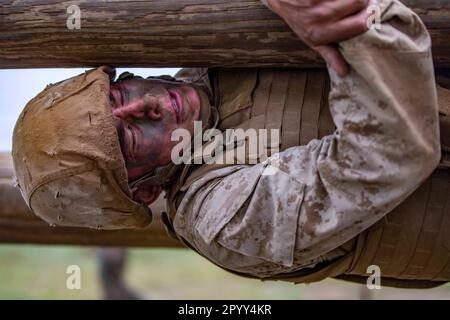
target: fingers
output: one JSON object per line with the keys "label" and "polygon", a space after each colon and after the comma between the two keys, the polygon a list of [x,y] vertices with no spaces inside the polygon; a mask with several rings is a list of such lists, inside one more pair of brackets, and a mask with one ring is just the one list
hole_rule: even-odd
{"label": "fingers", "polygon": [[377,0],[271,0],[267,2],[271,8],[284,19],[295,33],[305,42],[310,46],[315,46],[322,45],[344,41],[363,33],[368,30],[368,20],[371,13],[367,9],[368,6]]}
{"label": "fingers", "polygon": [[322,45],[320,46],[316,46],[312,48],[319,53],[324,59],[329,66],[340,76],[344,76],[348,73],[349,69],[348,65],[342,55],[337,48],[333,45]]}
{"label": "fingers", "polygon": [[341,54],[338,50],[335,44],[336,43],[350,39],[366,32],[369,28],[368,22],[372,12],[368,10],[369,6],[377,3],[377,0],[267,0],[269,7],[276,13],[281,16],[302,41],[315,50],[324,58],[327,63],[338,75],[343,76],[348,73],[349,67]]}
{"label": "fingers", "polygon": [[368,19],[371,13],[364,9],[357,14],[335,21],[331,23],[325,24],[319,27],[313,28],[309,34],[309,39],[312,45],[322,45],[334,42],[339,42],[344,41],[350,39],[367,31],[368,29]]}
{"label": "fingers", "polygon": [[322,5],[314,7],[311,11],[311,15],[316,22],[322,21],[328,23],[339,20],[346,17],[356,14],[367,8],[370,0],[340,0],[336,1],[325,1]]}

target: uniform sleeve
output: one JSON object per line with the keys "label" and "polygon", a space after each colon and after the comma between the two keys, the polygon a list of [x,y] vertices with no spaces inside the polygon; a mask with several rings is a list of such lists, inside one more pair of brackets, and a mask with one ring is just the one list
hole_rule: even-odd
{"label": "uniform sleeve", "polygon": [[[201,179],[189,188],[174,221],[176,231],[194,247],[216,263],[235,270],[244,271],[263,261],[286,267],[316,258],[332,250],[381,219],[416,189],[438,164],[440,155],[437,102],[429,35],[419,17],[398,1],[380,1],[382,29],[374,29],[340,44],[341,51],[351,68],[349,75],[340,78],[329,69],[331,81],[330,104],[332,116],[337,129],[334,134],[311,142],[307,145],[289,148],[266,162],[251,166],[234,167],[233,171],[215,172]],[[294,254],[301,259],[294,260]]]}

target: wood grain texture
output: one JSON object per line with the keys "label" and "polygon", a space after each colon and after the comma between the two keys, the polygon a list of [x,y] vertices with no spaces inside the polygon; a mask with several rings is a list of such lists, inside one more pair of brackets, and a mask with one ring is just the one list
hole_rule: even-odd
{"label": "wood grain texture", "polygon": [[[0,68],[73,67],[90,67],[106,64],[124,67],[184,67],[193,66],[250,67],[254,66],[303,67],[322,66],[322,60],[299,40],[282,20],[256,0],[249,1],[203,0],[140,0],[136,1],[116,0],[111,1],[93,0],[68,1],[38,0],[17,1],[0,0]],[[433,40],[434,61],[438,67],[450,67],[450,0],[403,0],[405,4],[414,9],[422,18],[428,27]],[[70,4],[78,4],[81,10],[81,30],[68,30],[66,26],[67,8]]]}
{"label": "wood grain texture", "polygon": [[14,187],[13,182],[13,170],[10,156],[6,154],[0,154],[0,243],[22,243],[45,244],[84,245],[94,246],[128,246],[151,247],[182,247],[181,243],[168,236],[166,232],[163,224],[159,217],[159,211],[162,209],[161,202],[152,207],[154,214],[154,220],[150,227],[143,229],[110,231],[79,228],[59,227],[51,227],[46,223],[38,218],[29,210],[21,196],[18,188]]}

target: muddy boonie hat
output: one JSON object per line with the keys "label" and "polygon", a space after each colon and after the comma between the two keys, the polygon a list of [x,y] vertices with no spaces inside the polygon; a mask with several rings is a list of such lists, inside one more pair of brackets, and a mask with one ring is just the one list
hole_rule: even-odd
{"label": "muddy boonie hat", "polygon": [[110,103],[110,75],[115,70],[104,66],[48,87],[29,102],[22,112],[15,126],[13,138],[13,160],[19,187],[27,204],[36,215],[52,225],[87,227],[101,229],[118,229],[144,227],[152,221],[151,213],[148,207],[132,200],[125,164],[121,151]]}

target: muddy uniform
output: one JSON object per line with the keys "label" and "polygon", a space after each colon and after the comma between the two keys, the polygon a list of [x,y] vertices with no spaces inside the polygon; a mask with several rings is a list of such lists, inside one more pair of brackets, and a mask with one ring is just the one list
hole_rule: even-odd
{"label": "muddy uniform", "polygon": [[[162,185],[167,189],[168,213],[163,216],[170,233],[214,263],[237,274],[264,279],[282,279],[295,282],[312,282],[328,277],[341,277],[362,282],[368,266],[374,264],[381,268],[384,285],[427,287],[450,280],[450,174],[449,165],[450,135],[450,92],[440,89],[439,94],[441,112],[439,116],[429,37],[419,18],[398,1],[381,0],[382,27],[340,44],[341,50],[352,70],[348,76],[340,78],[330,71],[330,81],[325,71],[274,69],[183,69],[176,77],[206,88],[206,93],[200,89],[202,130],[212,127],[220,129],[279,129],[280,141],[271,138],[266,148],[280,147],[281,152],[265,159],[259,148],[256,154],[251,150],[230,164],[179,164],[172,162],[130,182],[112,112],[110,83],[115,79],[115,69],[103,66],[49,86],[27,103],[15,126],[12,152],[17,183],[29,208],[52,226],[69,226],[105,229],[138,228],[148,226],[152,217],[148,207],[133,199],[133,191],[142,183]],[[235,155],[232,149],[214,155],[219,156]],[[197,156],[196,135],[194,139],[194,161]],[[245,137],[234,145],[238,149]],[[202,147],[211,147],[212,139]]]}
{"label": "muddy uniform", "polygon": [[275,157],[254,165],[239,163],[232,165],[186,165],[168,194],[169,213],[167,223],[169,230],[186,244],[214,263],[232,272],[262,279],[282,279],[295,282],[313,282],[329,277],[342,277],[359,282],[370,264],[379,264],[386,285],[423,287],[438,284],[450,278],[449,251],[450,238],[444,232],[450,225],[450,177],[447,169],[434,170],[441,160],[438,107],[429,36],[418,16],[398,1],[381,1],[382,27],[341,43],[341,51],[351,68],[350,75],[340,78],[329,69],[329,76],[321,70],[236,70],[210,69],[182,70],[177,77],[183,78],[204,73],[203,80],[209,83],[219,114],[218,128],[222,130],[229,128],[280,129],[280,150],[276,167],[271,163]]}

